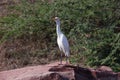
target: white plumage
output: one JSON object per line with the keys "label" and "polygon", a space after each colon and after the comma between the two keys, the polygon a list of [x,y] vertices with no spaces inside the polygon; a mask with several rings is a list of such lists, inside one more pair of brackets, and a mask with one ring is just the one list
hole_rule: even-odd
{"label": "white plumage", "polygon": [[[66,57],[66,63],[68,63],[68,61],[69,63],[68,58],[70,54],[69,44],[67,39],[65,35],[61,32],[60,25],[60,19],[57,17],[54,18],[54,19],[56,23],[56,27],[57,37],[57,43],[61,52],[64,52],[64,53]],[[61,59],[60,64],[62,64],[62,53],[61,54]]]}

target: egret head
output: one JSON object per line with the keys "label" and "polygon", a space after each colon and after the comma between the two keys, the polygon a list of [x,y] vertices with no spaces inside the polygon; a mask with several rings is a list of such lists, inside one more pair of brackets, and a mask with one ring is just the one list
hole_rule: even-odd
{"label": "egret head", "polygon": [[57,23],[60,23],[60,21],[59,17],[56,17],[52,19]]}

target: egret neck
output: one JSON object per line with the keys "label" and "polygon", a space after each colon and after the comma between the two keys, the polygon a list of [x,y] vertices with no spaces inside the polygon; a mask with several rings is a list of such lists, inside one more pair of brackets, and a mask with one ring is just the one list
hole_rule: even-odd
{"label": "egret neck", "polygon": [[60,21],[57,21],[56,24],[56,28],[57,26],[56,31],[58,36],[62,33],[60,27]]}

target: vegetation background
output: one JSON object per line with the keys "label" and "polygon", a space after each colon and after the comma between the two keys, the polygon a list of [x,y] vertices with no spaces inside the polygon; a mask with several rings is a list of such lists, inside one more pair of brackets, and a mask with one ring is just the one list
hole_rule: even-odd
{"label": "vegetation background", "polygon": [[64,33],[67,37],[69,41],[70,45],[71,53],[70,62],[74,64],[80,64],[81,66],[92,67],[97,67],[103,65],[109,66],[115,71],[120,71],[120,1],[118,0],[0,0],[0,34],[0,70],[6,70],[18,68],[26,66],[44,64],[54,61],[59,60],[60,53],[56,42],[56,29],[55,24],[52,20],[52,18],[56,16],[60,17],[61,21],[61,28]]}

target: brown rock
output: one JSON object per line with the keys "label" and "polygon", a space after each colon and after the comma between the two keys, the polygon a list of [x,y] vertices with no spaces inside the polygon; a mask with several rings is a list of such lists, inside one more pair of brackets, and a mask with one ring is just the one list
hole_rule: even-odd
{"label": "brown rock", "polygon": [[116,73],[108,69],[107,70],[105,66],[105,69],[104,71],[102,66],[102,70],[97,69],[99,70],[85,68],[77,66],[69,65],[58,65],[58,62],[55,63],[50,64],[46,65],[38,66],[29,67],[18,69],[8,71],[4,71],[0,72],[0,80],[120,80],[120,73]]}
{"label": "brown rock", "polygon": [[105,71],[113,71],[110,67],[106,66],[101,66],[96,70]]}
{"label": "brown rock", "polygon": [[30,75],[18,78],[14,79],[17,80],[63,80],[63,77],[61,76],[57,73],[49,72],[45,72],[47,73],[38,74]]}
{"label": "brown rock", "polygon": [[118,72],[118,80],[120,80],[120,72]]}

